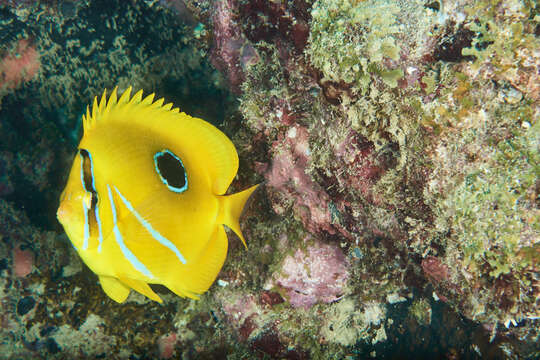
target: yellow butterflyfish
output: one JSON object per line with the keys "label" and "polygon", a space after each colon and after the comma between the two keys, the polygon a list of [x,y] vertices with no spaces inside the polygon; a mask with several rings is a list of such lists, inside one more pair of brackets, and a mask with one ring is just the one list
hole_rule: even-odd
{"label": "yellow butterflyfish", "polygon": [[91,270],[98,275],[100,284],[107,295],[118,303],[124,302],[132,289],[158,302],[163,301],[148,284],[162,284],[181,297],[197,298],[208,289],[215,280],[227,255],[228,241],[223,224],[233,230],[246,246],[239,224],[239,218],[245,204],[257,185],[236,194],[224,195],[238,170],[238,155],[232,142],[219,130],[209,123],[181,112],[170,103],[163,105],[163,98],[154,102],[154,93],[143,98],[142,90],[131,96],[131,86],[118,99],[116,87],[108,98],[105,90],[99,102],[97,96],[82,118],[84,130],[65,189],[61,195],[57,216],[78,253]]}

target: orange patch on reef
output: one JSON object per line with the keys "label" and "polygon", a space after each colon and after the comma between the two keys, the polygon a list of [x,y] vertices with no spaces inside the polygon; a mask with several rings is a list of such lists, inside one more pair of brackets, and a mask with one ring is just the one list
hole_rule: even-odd
{"label": "orange patch on reef", "polygon": [[177,341],[177,337],[175,333],[174,333],[163,336],[158,340],[159,354],[160,359],[170,359],[174,354],[174,348]]}
{"label": "orange patch on reef", "polygon": [[17,245],[13,250],[13,269],[15,276],[20,277],[24,277],[28,275],[32,272],[33,260],[34,260],[32,252],[28,250],[23,250]]}
{"label": "orange patch on reef", "polygon": [[27,38],[19,40],[15,49],[13,52],[9,53],[0,59],[0,90],[5,89],[15,89],[21,84],[30,80],[37,74],[41,65],[39,58],[39,54],[35,46],[31,44]]}

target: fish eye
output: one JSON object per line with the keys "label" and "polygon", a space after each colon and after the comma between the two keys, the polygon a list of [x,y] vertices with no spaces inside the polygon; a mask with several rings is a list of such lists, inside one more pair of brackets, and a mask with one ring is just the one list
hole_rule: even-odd
{"label": "fish eye", "polygon": [[95,186],[95,180],[93,170],[93,165],[91,153],[86,149],[79,149],[79,155],[81,158],[81,178],[82,184],[86,192],[86,198],[82,200],[85,211],[85,221],[88,231],[88,237],[95,236],[96,232],[99,231],[98,214],[97,206],[98,202],[98,195]]}
{"label": "fish eye", "polygon": [[95,192],[92,170],[93,166],[92,165],[92,161],[89,152],[85,149],[79,149],[79,153],[82,159],[82,177],[84,187],[87,192]]}
{"label": "fish eye", "polygon": [[187,174],[183,163],[179,157],[169,150],[165,149],[156,153],[154,156],[154,160],[155,168],[162,182],[172,191],[178,193],[182,193],[188,189],[188,183]]}
{"label": "fish eye", "polygon": [[93,167],[92,159],[89,151],[85,149],[79,149],[79,153],[82,159],[82,174],[81,174],[83,185],[86,191],[91,194],[91,204],[89,209],[93,209],[95,207],[98,200],[97,192],[96,192],[94,180]]}

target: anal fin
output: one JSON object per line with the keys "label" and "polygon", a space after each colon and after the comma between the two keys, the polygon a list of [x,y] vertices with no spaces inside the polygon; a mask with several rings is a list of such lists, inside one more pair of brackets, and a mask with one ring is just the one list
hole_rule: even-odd
{"label": "anal fin", "polygon": [[108,296],[115,301],[119,303],[123,303],[127,298],[130,292],[130,288],[127,287],[115,278],[108,276],[99,276],[99,281],[101,286],[103,290],[106,294]]}
{"label": "anal fin", "polygon": [[184,266],[182,271],[173,275],[162,284],[166,286],[178,296],[198,299],[198,295],[206,292],[215,280],[223,265],[227,252],[228,242],[226,233],[222,225],[217,225],[210,241],[199,259],[193,262],[189,262]]}
{"label": "anal fin", "polygon": [[119,279],[124,285],[128,286],[138,292],[157,302],[162,303],[162,299],[156,294],[146,282],[140,280],[136,280],[123,277],[119,277]]}

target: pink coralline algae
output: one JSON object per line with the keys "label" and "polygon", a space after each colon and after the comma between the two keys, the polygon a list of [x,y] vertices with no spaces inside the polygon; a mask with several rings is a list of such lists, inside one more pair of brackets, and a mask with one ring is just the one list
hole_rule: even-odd
{"label": "pink coralline algae", "polygon": [[336,244],[325,244],[317,241],[315,244],[308,246],[306,252],[298,248],[294,255],[286,257],[282,266],[281,275],[274,281],[280,286],[287,289],[288,299],[292,306],[297,307],[309,308],[318,302],[330,303],[339,299],[343,294],[349,275],[347,268],[347,261],[341,249]]}
{"label": "pink coralline algae", "polygon": [[231,302],[227,295],[227,299],[222,299],[222,309],[226,316],[228,321],[238,332],[238,333],[243,340],[247,340],[253,332],[262,325],[257,323],[261,321],[260,317],[262,310],[257,301],[257,297],[252,294],[248,294],[243,296]]}
{"label": "pink coralline algae", "polygon": [[34,46],[26,39],[19,40],[13,53],[5,55],[0,61],[0,90],[11,89],[15,89],[22,83],[29,81],[36,75],[40,68],[41,64],[39,58],[39,54],[35,46]]}
{"label": "pink coralline algae", "polygon": [[33,254],[28,250],[23,250],[18,246],[16,246],[13,251],[13,264],[14,272],[15,276],[20,277],[25,277],[32,272],[33,262]]}
{"label": "pink coralline algae", "polygon": [[174,333],[163,336],[158,340],[158,343],[160,359],[170,359],[174,354],[174,348],[177,342],[177,337],[175,333]]}
{"label": "pink coralline algae", "polygon": [[211,60],[214,66],[223,73],[227,75],[231,89],[236,93],[240,93],[240,86],[245,79],[244,66],[256,62],[258,58],[255,49],[246,38],[237,22],[235,13],[237,6],[236,1],[232,0],[222,0],[216,2],[215,5],[213,20],[214,28],[214,45],[211,54]]}
{"label": "pink coralline algae", "polygon": [[[344,185],[344,187],[358,190],[366,199],[369,199],[378,204],[381,200],[372,194],[372,188],[374,184],[384,172],[384,168],[375,163],[374,158],[374,145],[354,131],[350,131],[345,140],[335,146],[335,153],[337,158],[341,160],[341,166],[345,166],[348,170],[340,175],[338,181]],[[339,170],[334,172],[339,174]]]}
{"label": "pink coralline algae", "polygon": [[423,270],[426,274],[430,278],[436,282],[440,282],[448,279],[449,275],[448,267],[440,262],[440,260],[433,256],[429,256],[423,260],[421,264]]}
{"label": "pink coralline algae", "polygon": [[[331,216],[328,204],[330,200],[328,194],[306,174],[306,169],[310,152],[308,141],[308,131],[303,126],[291,127],[283,139],[275,144],[275,155],[270,169],[265,175],[269,185],[279,191],[284,198],[293,199],[296,212],[309,230],[314,232],[325,230],[332,234],[336,231],[331,226]],[[278,213],[282,213],[284,209],[279,208],[279,203],[275,203],[274,210]]]}

